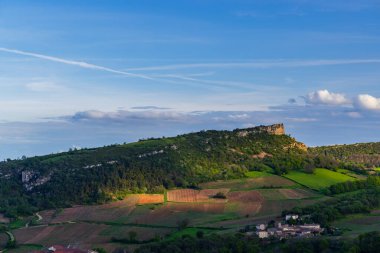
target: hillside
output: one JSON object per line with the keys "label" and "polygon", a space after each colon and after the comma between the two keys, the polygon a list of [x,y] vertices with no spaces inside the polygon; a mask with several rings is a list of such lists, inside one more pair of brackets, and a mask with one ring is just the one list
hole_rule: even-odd
{"label": "hillside", "polygon": [[176,137],[144,140],[134,143],[89,149],[75,150],[63,153],[16,160],[9,160],[0,164],[0,212],[4,212],[10,217],[22,214],[31,214],[37,210],[69,206],[73,204],[81,204],[102,203],[115,198],[121,198],[130,193],[161,193],[166,189],[178,187],[197,187],[199,183],[222,179],[243,178],[248,170],[261,170],[270,169],[279,174],[286,172],[289,167],[302,168],[304,158],[298,158],[306,154],[306,146],[285,134],[283,124],[269,125],[231,131],[204,131],[182,135]]}
{"label": "hillside", "polygon": [[380,166],[380,142],[373,142],[369,143],[361,143],[346,145],[341,145],[325,146],[310,148],[307,150],[311,153],[317,155],[324,155],[328,156],[333,157],[339,161],[351,162],[354,163],[361,164],[366,167],[376,167]]}

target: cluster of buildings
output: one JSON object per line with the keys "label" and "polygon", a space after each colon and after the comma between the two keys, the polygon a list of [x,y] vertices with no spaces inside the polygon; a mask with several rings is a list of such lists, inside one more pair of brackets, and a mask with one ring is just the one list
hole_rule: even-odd
{"label": "cluster of buildings", "polygon": [[[298,237],[310,237],[321,234],[324,229],[318,224],[303,224],[295,225],[283,224],[280,222],[273,227],[269,227],[265,224],[258,224],[256,227],[256,232],[247,232],[247,235],[252,235],[255,233],[260,238],[264,238],[275,237],[281,239],[285,238]],[[298,220],[298,215],[291,214],[285,217],[285,221]]]}
{"label": "cluster of buildings", "polygon": [[60,245],[54,245],[45,250],[35,251],[31,252],[34,253],[97,253],[96,251],[90,250],[84,250],[76,248],[73,248],[69,246],[67,247]]}

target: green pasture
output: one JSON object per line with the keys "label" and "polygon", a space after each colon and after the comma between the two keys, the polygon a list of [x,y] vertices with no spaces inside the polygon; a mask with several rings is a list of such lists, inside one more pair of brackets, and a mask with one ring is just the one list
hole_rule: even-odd
{"label": "green pasture", "polygon": [[283,176],[294,181],[309,188],[316,190],[320,190],[322,189],[338,183],[356,180],[353,177],[329,170],[320,168],[315,170],[313,174],[309,174],[297,171],[292,171]]}

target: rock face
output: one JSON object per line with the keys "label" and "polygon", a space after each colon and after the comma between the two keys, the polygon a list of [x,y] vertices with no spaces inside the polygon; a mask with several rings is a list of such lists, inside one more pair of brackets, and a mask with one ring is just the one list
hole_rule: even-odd
{"label": "rock face", "polygon": [[283,124],[281,123],[279,124],[275,124],[267,126],[263,126],[263,125],[251,128],[249,128],[242,130],[238,130],[238,134],[240,137],[244,137],[248,135],[249,134],[266,133],[276,135],[284,135],[285,133],[285,129]]}

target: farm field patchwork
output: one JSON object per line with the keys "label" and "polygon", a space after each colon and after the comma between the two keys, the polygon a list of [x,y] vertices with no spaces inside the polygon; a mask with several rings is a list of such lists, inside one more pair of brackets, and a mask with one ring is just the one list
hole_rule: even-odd
{"label": "farm field patchwork", "polygon": [[[121,245],[111,242],[111,238],[128,238],[128,231],[136,231],[138,240],[149,240],[159,236],[169,240],[187,234],[195,234],[197,230],[201,230],[205,233],[212,233],[219,228],[236,230],[256,220],[274,219],[285,209],[290,209],[297,205],[306,205],[318,201],[319,195],[285,178],[265,173],[255,173],[245,179],[214,182],[202,185],[203,190],[183,189],[171,190],[167,192],[165,199],[163,194],[130,194],[124,200],[102,205],[86,206],[78,206],[57,210],[50,210],[39,212],[43,219],[38,222],[41,226],[34,226],[13,230],[17,241],[21,244],[38,244],[46,246],[57,243],[66,244],[77,242],[84,248],[96,241],[98,246],[112,251]],[[220,192],[225,193],[226,199],[216,199],[211,197]],[[178,231],[179,224],[186,221],[189,227],[182,231]],[[127,245],[131,249],[137,245]]]}
{"label": "farm field patchwork", "polygon": [[315,170],[314,174],[309,174],[301,172],[296,171],[292,171],[284,175],[284,177],[288,178],[298,183],[315,190],[320,190],[322,189],[338,183],[356,180],[353,177],[336,172],[329,170],[320,168]]}

